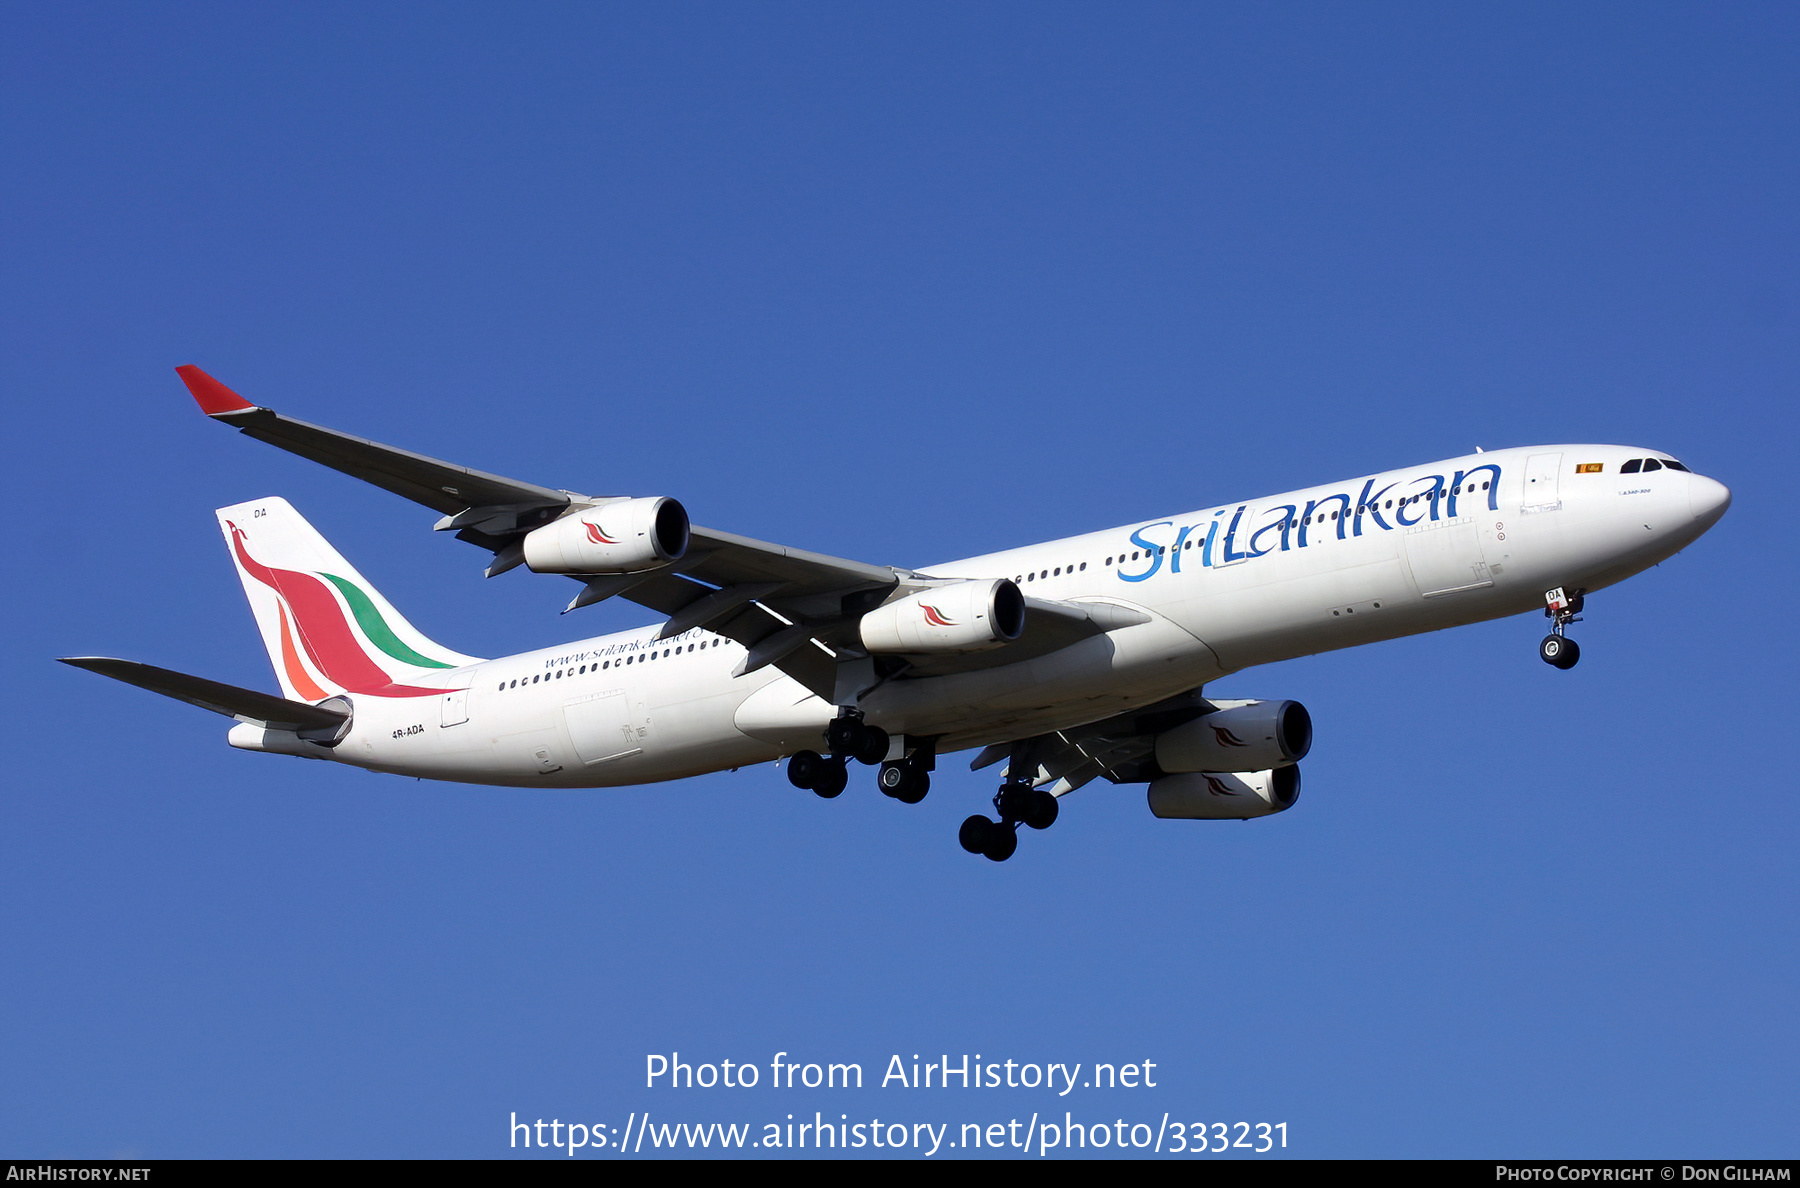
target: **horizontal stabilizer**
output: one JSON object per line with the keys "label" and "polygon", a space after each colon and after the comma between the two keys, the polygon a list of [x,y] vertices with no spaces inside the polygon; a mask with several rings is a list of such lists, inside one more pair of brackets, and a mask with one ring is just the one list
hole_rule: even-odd
{"label": "horizontal stabilizer", "polygon": [[295,730],[335,730],[350,716],[341,710],[311,705],[134,661],[101,657],[67,657],[58,659],[63,663],[102,675],[242,721],[272,729]]}

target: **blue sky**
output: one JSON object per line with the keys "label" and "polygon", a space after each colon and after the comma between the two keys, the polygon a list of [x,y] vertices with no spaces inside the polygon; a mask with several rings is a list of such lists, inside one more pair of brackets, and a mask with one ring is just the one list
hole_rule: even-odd
{"label": "blue sky", "polygon": [[[1787,744],[1796,709],[1789,499],[1800,339],[1800,17],[1791,6],[1059,5],[15,6],[0,16],[0,302],[9,542],[0,645],[10,748],[0,869],[0,1153],[16,1156],[505,1156],[509,1115],[607,1123],[837,1117],[982,1124],[1070,1110],[1080,1121],[1287,1122],[1290,1153],[1312,1156],[1792,1156],[1796,1145],[1796,807]],[[1682,556],[1588,600],[1581,667],[1559,674],[1535,658],[1541,619],[1512,619],[1239,673],[1214,691],[1305,701],[1318,729],[1297,809],[1251,825],[1154,821],[1137,786],[1085,788],[1004,867],[962,854],[953,835],[994,783],[947,759],[926,802],[902,807],[861,780],[827,804],[766,767],[649,788],[558,794],[420,783],[226,749],[223,720],[51,663],[56,654],[113,654],[274,689],[210,510],[267,493],[287,496],[425,632],[462,651],[493,656],[650,621],[629,604],[558,617],[570,583],[520,572],[484,582],[482,554],[428,531],[432,513],[206,423],[170,370],[189,361],[288,414],[555,487],[678,496],[699,523],[867,561],[917,565],[1490,447],[1566,440],[1658,447],[1734,488],[1730,515]],[[776,1051],[879,1068],[915,1052],[1043,1062],[1156,1061],[1158,1087],[1076,1094],[772,1090],[765,1075]],[[645,1089],[646,1053],[763,1065],[755,1091]]]}

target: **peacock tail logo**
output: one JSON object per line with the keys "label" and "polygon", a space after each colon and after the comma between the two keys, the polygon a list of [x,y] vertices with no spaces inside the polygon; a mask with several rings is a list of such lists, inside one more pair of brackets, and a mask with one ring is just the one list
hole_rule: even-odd
{"label": "peacock tail logo", "polygon": [[1211,727],[1214,732],[1218,745],[1225,747],[1243,747],[1249,745],[1228,728],[1216,725]]}
{"label": "peacock tail logo", "polygon": [[441,696],[446,691],[398,684],[371,656],[349,623],[352,616],[365,639],[391,659],[416,668],[449,669],[456,665],[426,657],[399,638],[365,590],[347,579],[328,573],[311,574],[265,566],[253,558],[247,548],[247,533],[228,520],[234,554],[243,569],[277,596],[279,645],[284,672],[293,688],[308,701],[319,701],[331,695],[315,681],[301,660],[301,651],[324,678],[348,692],[387,697]]}
{"label": "peacock tail logo", "polygon": [[928,624],[937,627],[951,627],[957,625],[955,621],[948,618],[937,608],[928,604],[920,603],[921,608]]}
{"label": "peacock tail logo", "polygon": [[1220,777],[1209,774],[1203,774],[1202,778],[1207,782],[1211,794],[1217,796],[1237,796],[1242,794],[1231,789]]}
{"label": "peacock tail logo", "polygon": [[596,524],[590,521],[583,520],[582,522],[586,530],[587,539],[593,544],[616,545],[620,541],[606,536]]}

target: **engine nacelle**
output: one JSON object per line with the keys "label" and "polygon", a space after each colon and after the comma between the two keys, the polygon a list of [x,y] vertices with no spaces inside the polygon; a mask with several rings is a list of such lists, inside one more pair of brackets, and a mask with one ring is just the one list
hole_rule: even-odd
{"label": "engine nacelle", "polygon": [[1287,810],[1297,801],[1300,787],[1298,766],[1290,765],[1269,770],[1244,773],[1185,773],[1161,777],[1150,784],[1147,795],[1149,809],[1157,818],[1216,820],[1260,817]]}
{"label": "engine nacelle", "polygon": [[523,543],[525,564],[536,573],[599,574],[635,572],[671,562],[685,555],[689,539],[689,519],[681,503],[667,497],[647,497],[615,501],[569,514],[526,534]]}
{"label": "engine nacelle", "polygon": [[886,604],[866,613],[859,622],[861,643],[871,653],[962,653],[992,648],[1018,639],[1023,630],[1025,614],[1024,596],[1010,579],[970,580],[924,590]]}
{"label": "engine nacelle", "polygon": [[1157,736],[1154,756],[1163,771],[1172,773],[1225,772],[1251,772],[1290,765],[1304,758],[1312,743],[1311,716],[1299,702],[1285,701],[1253,701],[1217,710]]}

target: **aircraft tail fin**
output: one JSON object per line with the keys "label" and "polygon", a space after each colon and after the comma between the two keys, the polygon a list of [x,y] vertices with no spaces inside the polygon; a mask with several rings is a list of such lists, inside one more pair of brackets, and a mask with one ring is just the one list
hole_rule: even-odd
{"label": "aircraft tail fin", "polygon": [[309,704],[343,693],[390,697],[441,696],[448,686],[442,678],[447,671],[480,661],[445,648],[420,633],[284,499],[272,497],[218,509],[218,520],[285,696]]}

